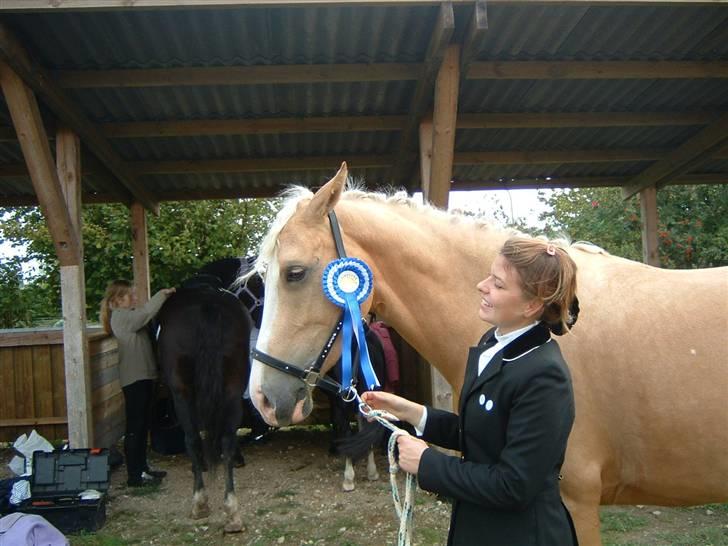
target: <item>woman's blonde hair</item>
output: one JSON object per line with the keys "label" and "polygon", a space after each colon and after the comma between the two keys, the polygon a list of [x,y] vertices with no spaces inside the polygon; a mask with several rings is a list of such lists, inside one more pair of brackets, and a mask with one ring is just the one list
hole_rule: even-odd
{"label": "woman's blonde hair", "polygon": [[110,321],[111,315],[111,307],[117,303],[121,299],[132,291],[132,285],[128,280],[119,279],[111,282],[107,285],[104,296],[101,302],[100,309],[100,320],[104,330],[108,334],[112,334]]}
{"label": "woman's blonde hair", "polygon": [[568,331],[575,322],[579,311],[576,295],[576,265],[564,248],[553,242],[546,240],[521,237],[512,237],[505,242],[500,253],[519,274],[521,288],[527,297],[540,299],[545,304],[540,318],[553,332],[560,335]]}

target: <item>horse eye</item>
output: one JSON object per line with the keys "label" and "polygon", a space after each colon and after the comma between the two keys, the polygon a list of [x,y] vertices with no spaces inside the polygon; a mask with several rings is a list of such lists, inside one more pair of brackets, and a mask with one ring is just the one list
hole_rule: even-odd
{"label": "horse eye", "polygon": [[305,277],[306,273],[306,269],[299,266],[295,266],[288,269],[286,277],[287,282],[297,282],[302,281]]}

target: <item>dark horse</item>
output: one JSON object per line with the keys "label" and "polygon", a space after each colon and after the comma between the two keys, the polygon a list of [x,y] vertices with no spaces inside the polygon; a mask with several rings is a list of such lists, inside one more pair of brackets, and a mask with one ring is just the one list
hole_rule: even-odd
{"label": "dark horse", "polygon": [[223,460],[225,464],[226,476],[224,506],[228,517],[225,532],[238,532],[244,530],[234,490],[233,471],[234,459],[237,449],[237,432],[242,416],[241,397],[248,383],[250,369],[249,344],[252,321],[246,308],[236,295],[227,290],[218,276],[207,274],[201,274],[187,281],[163,306],[158,316],[160,327],[158,342],[160,364],[173,397],[176,413],[185,433],[185,443],[194,474],[192,518],[201,518],[209,515],[209,507],[202,476],[205,467],[213,469]]}

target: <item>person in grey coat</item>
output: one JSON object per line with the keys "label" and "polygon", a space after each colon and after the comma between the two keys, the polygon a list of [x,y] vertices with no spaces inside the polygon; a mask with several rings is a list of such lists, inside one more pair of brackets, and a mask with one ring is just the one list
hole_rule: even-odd
{"label": "person in grey coat", "polygon": [[[461,546],[488,544],[500,546],[568,546],[578,544],[571,518],[561,499],[559,488],[560,473],[575,412],[570,372],[551,333],[564,334],[574,323],[579,310],[576,295],[576,266],[564,249],[545,240],[525,238],[508,239],[491,266],[490,275],[476,286],[480,295],[479,318],[493,325],[469,353],[457,414],[424,406],[385,392],[366,392],[361,398],[373,408],[386,410],[414,426],[419,437],[399,436],[398,443],[400,468],[416,475],[421,488],[454,499],[447,544]],[[423,440],[460,452],[461,456],[453,456],[431,448]]]}
{"label": "person in grey coat", "polygon": [[154,394],[154,382],[157,377],[157,365],[147,325],[158,312],[166,300],[176,290],[173,288],[161,289],[144,305],[138,308],[135,291],[130,282],[125,280],[116,280],[109,284],[101,304],[100,318],[106,332],[115,336],[118,344],[119,360],[119,377],[125,401],[126,426],[124,440],[124,449],[128,476],[127,485],[133,487],[158,484],[165,475],[165,471],[149,469],[146,456],[149,425],[149,416]]}

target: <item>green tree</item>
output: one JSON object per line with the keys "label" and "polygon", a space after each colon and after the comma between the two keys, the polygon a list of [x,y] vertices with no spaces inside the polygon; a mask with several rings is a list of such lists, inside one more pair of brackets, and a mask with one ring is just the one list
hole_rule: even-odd
{"label": "green tree", "polygon": [[[701,268],[728,265],[728,185],[700,185],[696,186],[670,186],[660,189],[657,194],[659,254],[661,265],[666,268]],[[551,212],[542,214],[540,219],[546,223],[546,233],[550,236],[566,235],[573,241],[588,241],[604,248],[612,254],[639,261],[642,257],[640,208],[638,199],[622,200],[620,188],[583,188],[585,189],[559,190],[541,200],[551,207]]]}
{"label": "green tree", "polygon": [[[206,263],[223,257],[242,256],[254,253],[274,216],[277,205],[276,200],[245,199],[162,203],[159,217],[148,215],[148,243],[152,290],[176,285]],[[17,284],[3,282],[0,286],[0,301],[22,291],[27,301],[36,304],[30,309],[31,323],[38,324],[41,317],[60,316],[60,273],[52,242],[40,210],[36,207],[0,209],[3,220],[0,230],[0,241],[25,247],[25,255],[15,263],[38,264],[38,273],[18,288]],[[91,205],[83,207],[83,228],[87,310],[90,320],[98,317],[98,306],[107,283],[116,278],[132,278],[131,232],[128,209],[122,205]],[[0,322],[0,327],[15,327],[10,320]]]}

